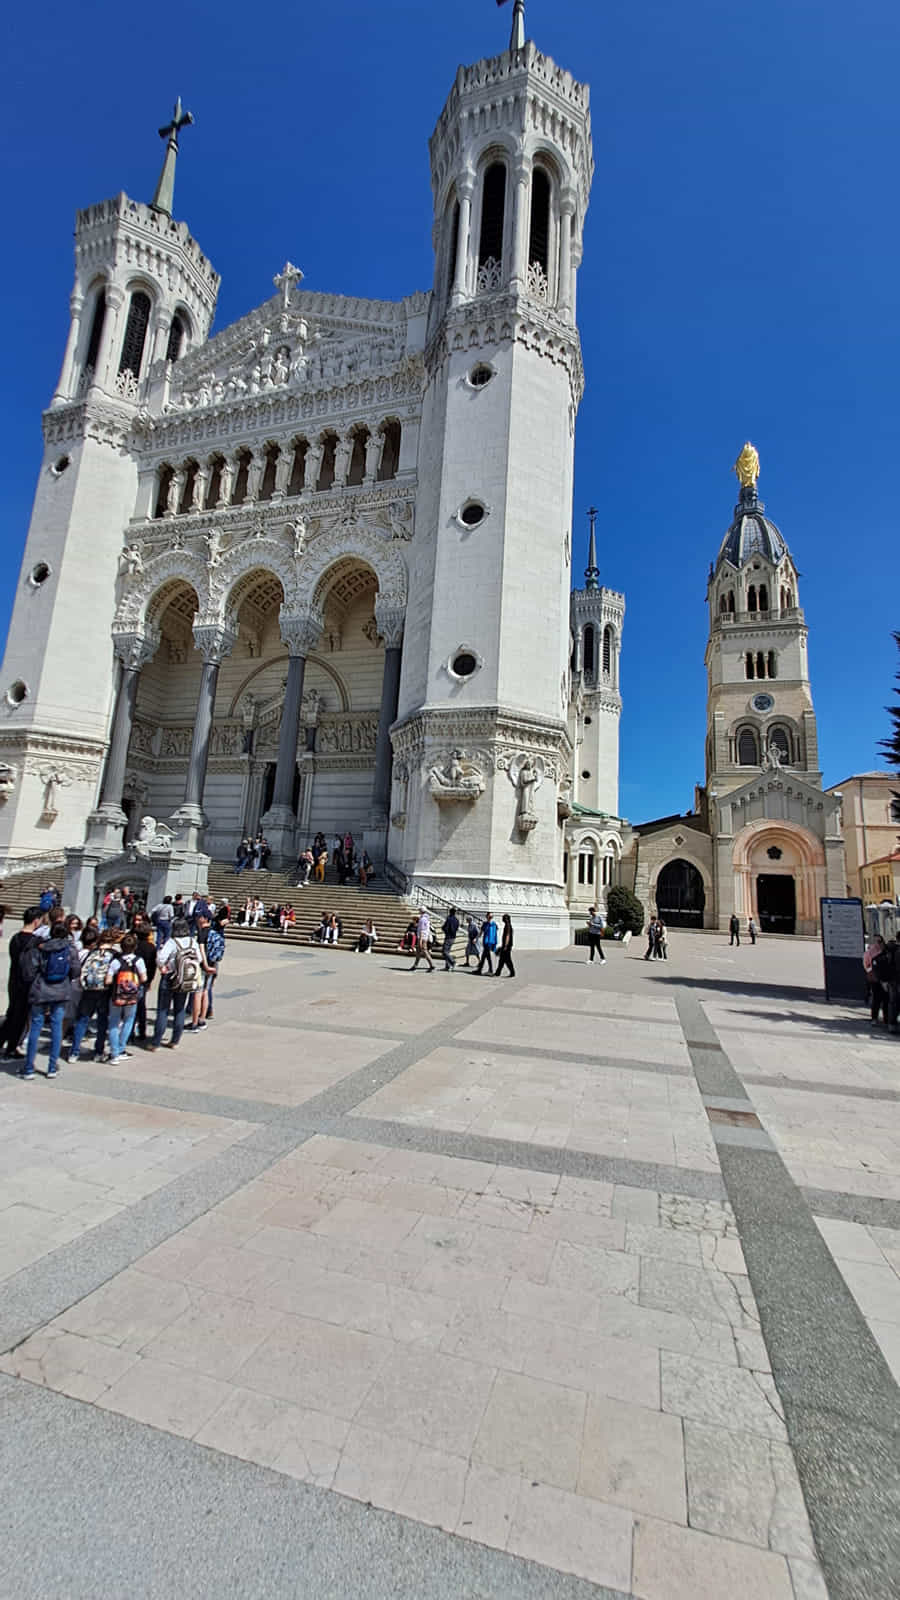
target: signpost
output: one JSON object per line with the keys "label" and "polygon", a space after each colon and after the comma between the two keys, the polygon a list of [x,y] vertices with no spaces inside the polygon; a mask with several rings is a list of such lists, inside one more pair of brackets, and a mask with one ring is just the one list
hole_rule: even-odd
{"label": "signpost", "polygon": [[865,946],[865,940],[862,899],[856,897],[848,898],[821,898],[820,903],[826,998],[830,1001],[864,1002],[866,990],[865,974],[862,962]]}

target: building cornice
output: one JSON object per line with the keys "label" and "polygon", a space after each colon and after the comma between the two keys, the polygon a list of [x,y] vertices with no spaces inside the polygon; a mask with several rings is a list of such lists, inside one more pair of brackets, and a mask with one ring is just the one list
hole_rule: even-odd
{"label": "building cornice", "polygon": [[454,352],[503,344],[518,343],[547,359],[564,366],[568,374],[573,404],[577,409],[584,391],[584,373],[578,329],[550,308],[522,294],[506,291],[482,294],[447,311],[425,350],[425,366],[429,379],[434,379]]}

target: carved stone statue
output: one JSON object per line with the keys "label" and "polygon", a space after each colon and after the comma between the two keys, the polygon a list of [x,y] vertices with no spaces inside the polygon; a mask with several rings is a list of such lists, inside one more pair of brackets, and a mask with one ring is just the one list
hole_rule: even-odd
{"label": "carved stone statue", "polygon": [[302,516],[297,516],[292,525],[294,559],[299,560],[303,553],[305,548],[307,529],[306,522]]}
{"label": "carved stone statue", "polygon": [[119,555],[119,575],[125,577],[132,577],[141,575],[144,570],[143,559],[139,549],[135,544],[130,544]]}
{"label": "carved stone statue", "polygon": [[483,773],[473,762],[465,758],[461,749],[454,749],[441,767],[438,763],[429,770],[429,787],[431,795],[438,803],[453,802],[473,802],[485,791],[485,779]]}
{"label": "carved stone statue", "polygon": [[221,547],[222,533],[217,529],[213,529],[204,535],[204,539],[207,549],[207,565],[211,568],[218,566],[222,560]]}
{"label": "carved stone statue", "polygon": [[758,452],[748,440],[743,447],[734,465],[734,470],[742,487],[754,487],[759,478],[760,464]]}
{"label": "carved stone statue", "polygon": [[151,849],[161,850],[171,848],[173,843],[173,834],[167,826],[150,815],[146,815],[142,818],[137,837],[133,843],[132,847],[137,854],[145,857],[149,856]]}
{"label": "carved stone statue", "polygon": [[770,743],[766,751],[762,763],[763,770],[772,771],[781,771],[785,765],[785,758],[784,753],[776,744]]}
{"label": "carved stone statue", "polygon": [[10,765],[5,763],[0,763],[0,799],[5,798],[14,789],[17,778],[16,769]]}
{"label": "carved stone statue", "polygon": [[539,757],[537,761],[527,754],[512,759],[507,773],[517,792],[516,825],[519,832],[526,834],[533,830],[539,820],[534,801],[535,790],[541,786],[544,775],[544,767]]}
{"label": "carved stone statue", "polygon": [[71,775],[63,770],[55,769],[46,769],[39,774],[44,787],[42,814],[43,818],[49,820],[53,819],[58,815],[57,796],[58,788],[70,786],[73,781]]}

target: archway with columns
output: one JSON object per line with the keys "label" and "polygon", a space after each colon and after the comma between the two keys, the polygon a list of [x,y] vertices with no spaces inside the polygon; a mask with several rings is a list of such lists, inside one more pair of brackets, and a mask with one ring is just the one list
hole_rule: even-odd
{"label": "archway with columns", "polygon": [[[742,919],[753,914],[763,931],[814,934],[818,926],[820,897],[826,894],[826,869],[824,845],[814,833],[788,822],[760,819],[745,826],[735,837],[732,852],[734,876],[734,909]],[[792,893],[788,881],[793,883]]]}

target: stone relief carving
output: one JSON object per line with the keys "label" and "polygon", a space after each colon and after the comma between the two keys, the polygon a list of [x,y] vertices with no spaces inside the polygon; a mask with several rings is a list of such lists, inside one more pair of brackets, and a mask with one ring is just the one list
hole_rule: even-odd
{"label": "stone relief carving", "polygon": [[517,790],[516,823],[519,832],[527,835],[535,828],[539,820],[534,804],[534,794],[543,782],[545,771],[543,759],[525,753],[513,757],[510,761],[507,770],[510,781]]}
{"label": "stone relief carving", "polygon": [[317,752],[327,755],[374,754],[376,743],[378,722],[376,717],[361,716],[324,721],[319,725],[316,744]]}
{"label": "stone relief carving", "polygon": [[129,578],[141,575],[145,569],[142,555],[138,546],[132,542],[120,553],[118,567],[120,576]]}
{"label": "stone relief carving", "polygon": [[438,803],[453,802],[471,802],[477,799],[485,790],[485,779],[483,771],[461,749],[455,748],[442,762],[432,766],[429,772],[429,789],[432,796]]}
{"label": "stone relief carving", "polygon": [[41,820],[48,821],[54,820],[58,814],[57,796],[59,788],[72,786],[73,778],[70,772],[66,768],[55,767],[43,769],[40,773],[40,779],[44,786],[44,791],[42,805]]}
{"label": "stone relief carving", "polygon": [[7,798],[15,787],[17,780],[17,771],[12,765],[0,762],[0,800]]}

